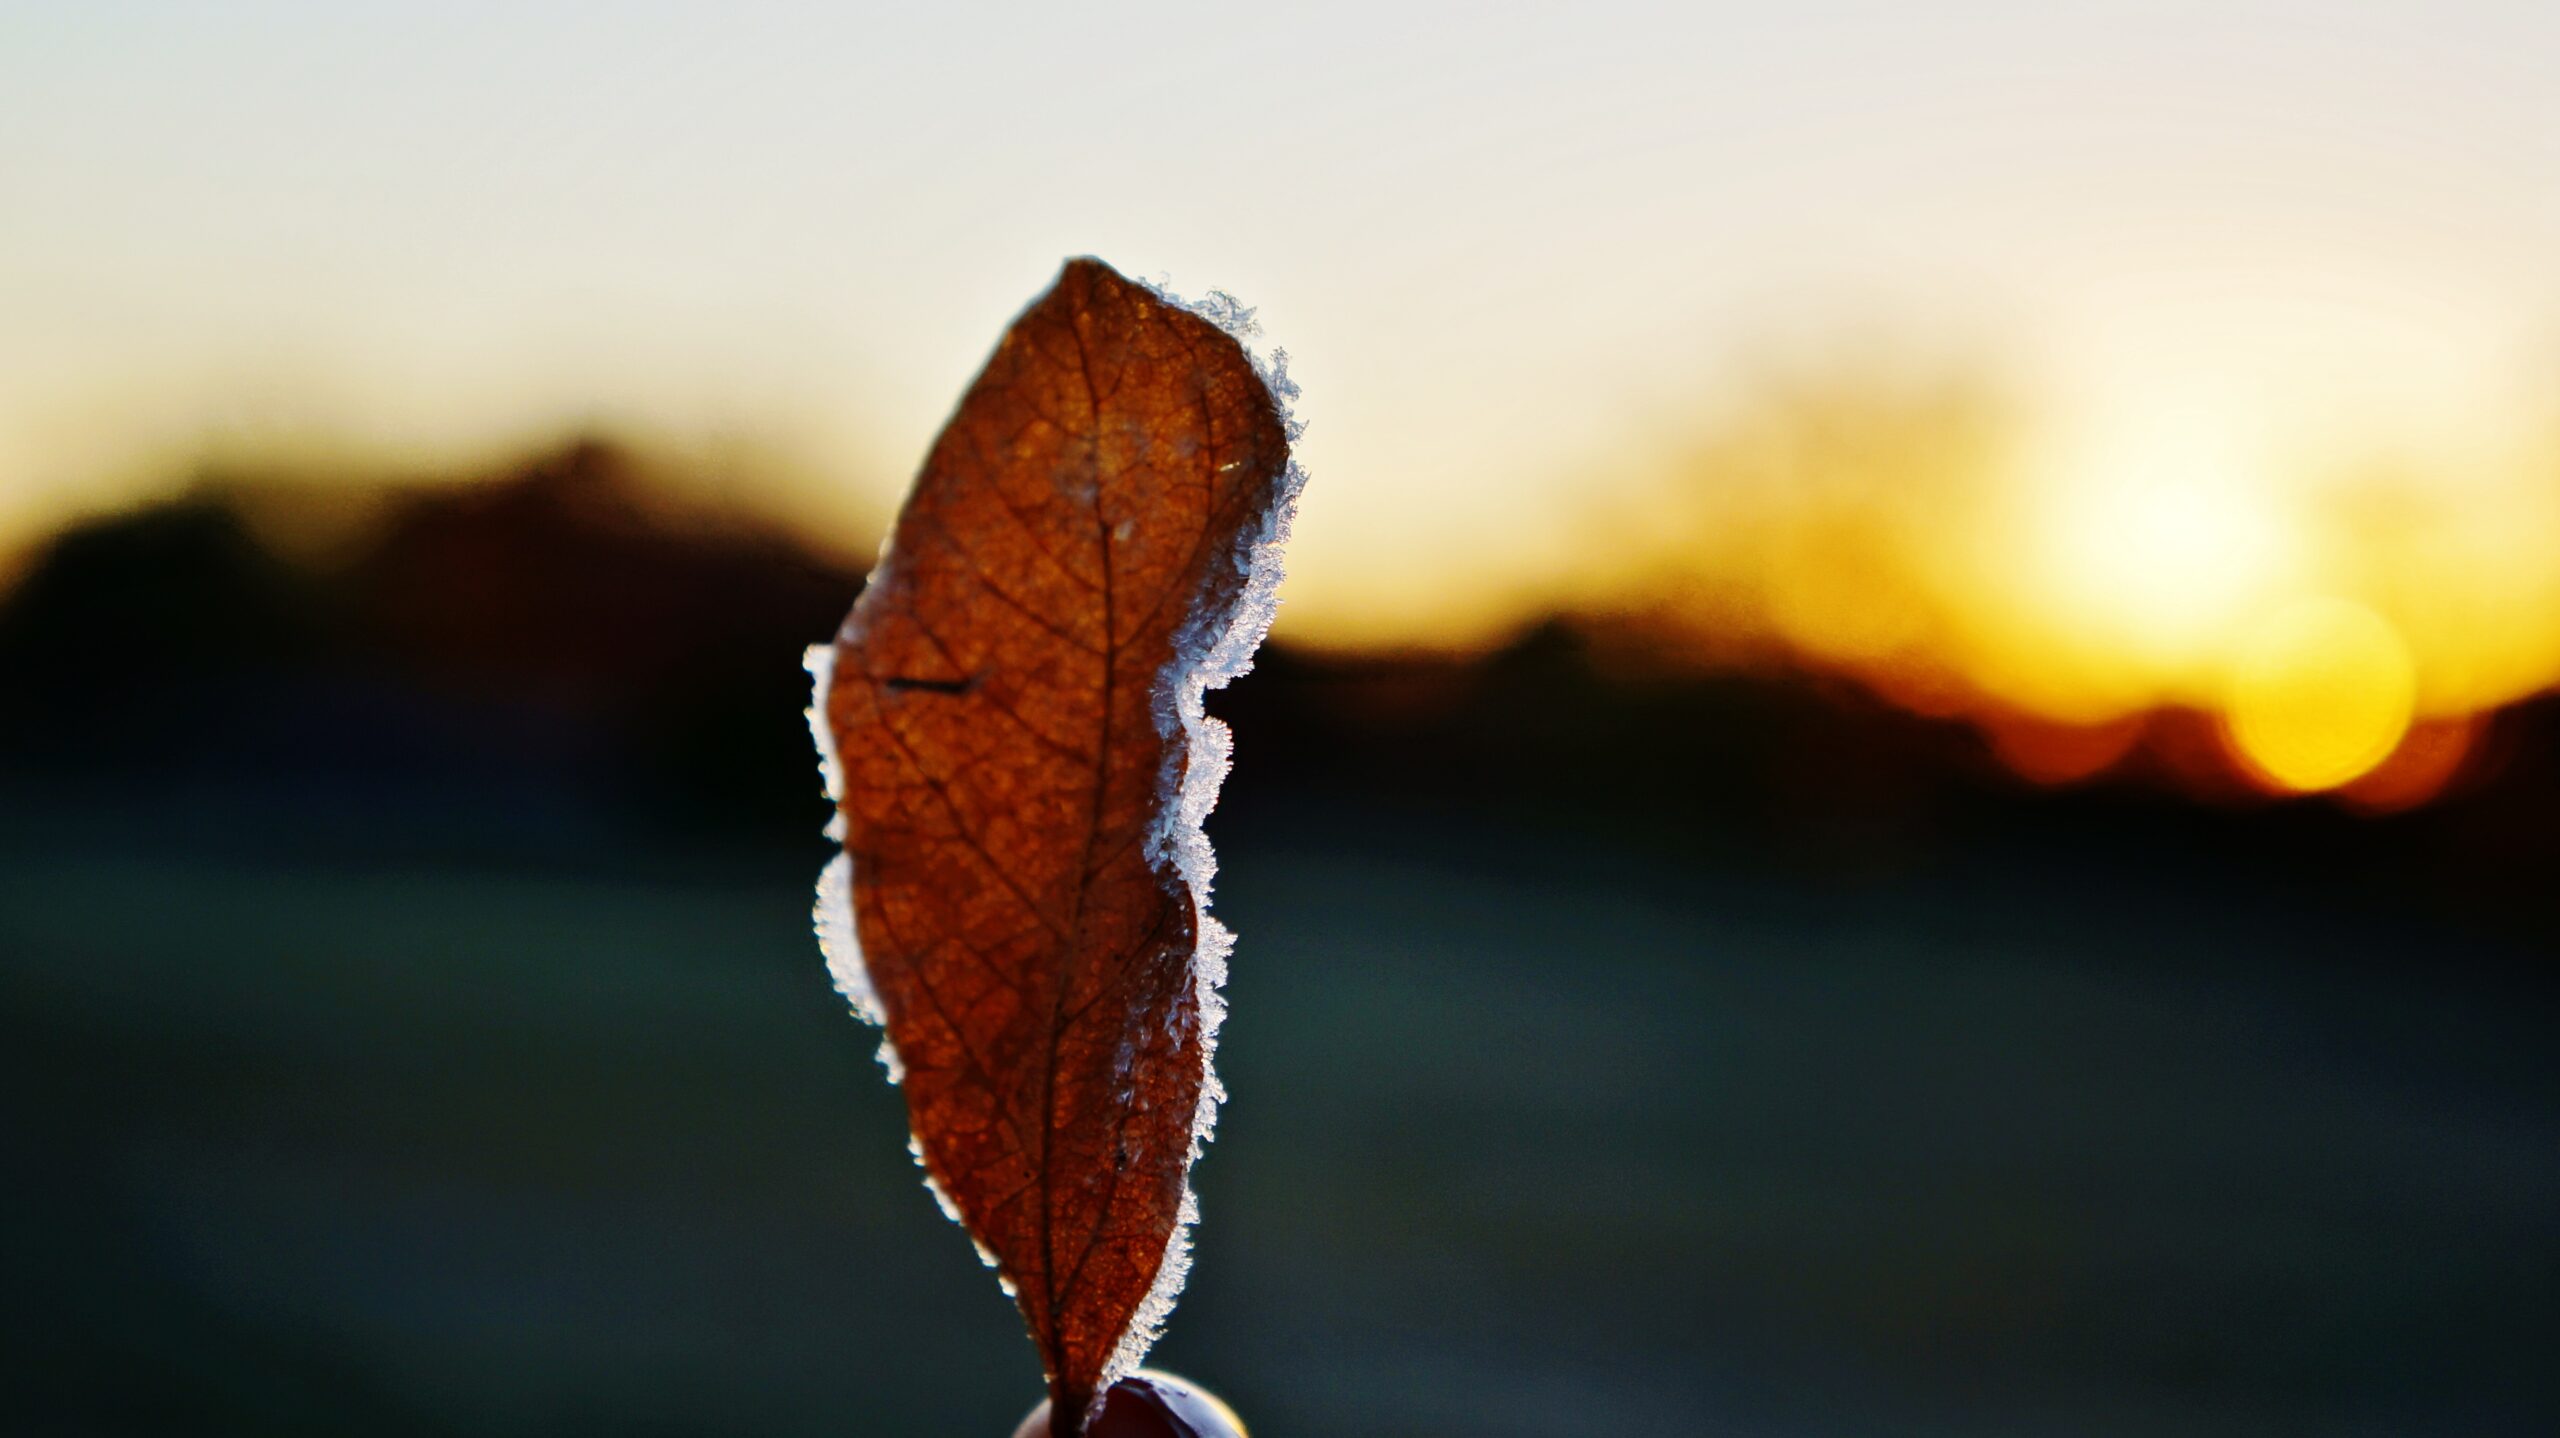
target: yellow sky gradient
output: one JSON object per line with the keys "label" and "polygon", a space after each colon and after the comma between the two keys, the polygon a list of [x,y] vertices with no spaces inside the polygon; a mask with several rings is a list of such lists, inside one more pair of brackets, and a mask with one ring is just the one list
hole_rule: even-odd
{"label": "yellow sky gradient", "polygon": [[[589,426],[724,459],[711,470],[740,493],[822,533],[868,531],[893,504],[953,396],[1063,255],[1093,253],[1193,293],[1215,285],[1259,306],[1306,390],[1303,509],[1283,632],[1353,644],[1465,644],[1556,602],[1626,604],[1628,575],[1647,564],[1727,597],[1752,589],[1747,575],[1829,574],[1753,600],[1766,627],[1797,648],[1931,645],[1929,661],[2004,699],[2072,719],[2151,702],[2219,702],[2251,625],[2320,597],[2364,606],[2414,651],[2420,709],[2457,710],[2551,682],[2560,646],[2524,628],[2560,556],[2560,8],[2527,0],[2434,5],[964,7],[446,3],[0,6],[0,552],[181,483],[205,456],[355,455],[361,465],[433,472]],[[1908,480],[1911,464],[1870,463],[1863,479],[1702,459],[1769,428],[1772,386],[1827,385],[1851,408],[1933,373],[1996,392],[2001,428],[1976,474]],[[1740,512],[1800,560],[1825,542],[1789,500],[1813,486],[1959,496],[1860,538],[1904,588],[1860,589],[1877,565],[1775,560],[1659,534]],[[1873,627],[1898,594],[1926,611]]]}

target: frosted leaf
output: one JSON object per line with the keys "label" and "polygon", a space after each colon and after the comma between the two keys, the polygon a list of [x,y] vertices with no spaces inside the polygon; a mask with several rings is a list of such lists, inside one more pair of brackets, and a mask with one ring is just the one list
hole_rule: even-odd
{"label": "frosted leaf", "polygon": [[[1217,864],[1202,828],[1229,765],[1229,732],[1205,711],[1205,694],[1245,671],[1275,612],[1279,554],[1305,474],[1286,454],[1300,426],[1284,352],[1254,353],[1255,313],[1223,291],[1198,304],[1135,288],[1095,260],[1076,260],[1007,334],[937,441],[865,591],[831,649],[812,652],[813,724],[827,781],[863,843],[921,844],[938,857],[882,891],[848,859],[830,867],[816,910],[837,987],[919,1060],[907,1083],[911,1126],[937,1191],[1011,1280],[1051,1374],[1052,1396],[1071,1412],[1139,1364],[1185,1280],[1198,1201],[1189,1181],[1224,1094],[1211,1066],[1232,937],[1207,911]],[[1065,1004],[1064,964],[1101,962],[1144,976],[1114,1008]],[[1043,548],[1043,536],[1085,536],[1107,486],[1125,512],[1095,534],[1103,570],[1089,583]],[[1059,1018],[1044,1047],[1002,997],[1017,964],[1029,992],[1056,996]],[[1105,793],[1083,834],[1020,808],[1023,795]],[[975,946],[987,916],[1003,912],[1052,937],[999,955]],[[1046,1156],[1057,1142],[1110,1159],[1108,1171],[1051,1184]],[[1151,357],[1128,386],[1098,382],[1092,355],[1122,344]],[[1158,447],[1138,464],[1095,464],[1091,447],[1126,427]],[[1189,596],[1130,610],[1135,630],[1113,629],[1113,584]],[[1097,1082],[1063,1114],[1024,1073]],[[960,945],[934,935],[935,915],[960,915],[973,926]],[[1060,1263],[1058,1223],[1088,1245],[1070,1268]],[[989,1106],[1030,1141],[990,1142]],[[1091,749],[1057,741],[1099,713]],[[871,961],[855,953],[851,918],[857,896]],[[865,847],[862,864],[889,864],[910,849]],[[1063,396],[1063,424],[1026,397]],[[1084,678],[1085,653],[1101,657],[1099,677]],[[1080,641],[1096,625],[1118,645]],[[850,688],[832,686],[840,655]],[[1108,916],[1094,926],[1058,914]]]}

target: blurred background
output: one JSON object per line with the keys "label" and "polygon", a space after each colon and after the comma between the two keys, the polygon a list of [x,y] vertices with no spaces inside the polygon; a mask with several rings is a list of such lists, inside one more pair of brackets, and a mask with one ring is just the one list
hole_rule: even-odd
{"label": "blurred background", "polygon": [[806,917],[826,845],[799,653],[840,619],[927,442],[1003,326],[1072,253],[1253,303],[1305,388],[1307,491],[1275,642],[1215,708],[1237,729],[1217,907],[1240,936],[1197,1270],[1160,1351],[1272,1435],[2543,1434],[2560,1424],[2560,910],[2560,10],[2534,2],[1277,8],[0,3],[0,1293],[0,1419],[24,1433],[1004,1434],[1039,1387],[1015,1314],[916,1181],[897,1097],[825,976]]}

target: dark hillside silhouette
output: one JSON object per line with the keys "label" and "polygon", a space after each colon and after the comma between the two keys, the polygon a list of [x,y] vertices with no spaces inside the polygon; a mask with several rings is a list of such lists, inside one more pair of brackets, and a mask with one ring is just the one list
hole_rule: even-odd
{"label": "dark hillside silhouette", "polygon": [[[484,482],[405,493],[367,547],[322,571],[301,568],[262,549],[224,488],[65,534],[0,606],[0,773],[174,777],[267,791],[416,797],[502,825],[564,805],[666,833],[810,848],[823,813],[805,724],[801,650],[831,634],[862,580],[774,526],[669,500],[615,445],[583,440]],[[2203,715],[2155,715],[2153,743],[2109,775],[2072,789],[2042,790],[2008,774],[1967,726],[1910,716],[1844,681],[1797,673],[1692,673],[1628,659],[1644,647],[1600,618],[1557,616],[1483,657],[1328,655],[1272,645],[1253,680],[1212,700],[1238,730],[1239,765],[1222,824],[1255,824],[1258,807],[1329,794],[1640,836],[1648,844],[1740,862],[1887,874],[1970,845],[2037,847],[2053,835],[2318,883],[2375,884],[2406,892],[2412,902],[2536,934],[2560,932],[2541,894],[2560,852],[2547,816],[2560,810],[2560,703],[2546,698],[2502,714],[2471,777],[2435,805],[2395,816],[2353,816],[2323,801],[2197,800],[2165,767],[2213,743]]]}

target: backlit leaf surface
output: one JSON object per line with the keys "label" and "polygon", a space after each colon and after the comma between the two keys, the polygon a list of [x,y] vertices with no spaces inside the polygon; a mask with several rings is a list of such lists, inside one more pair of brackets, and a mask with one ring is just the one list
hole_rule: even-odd
{"label": "backlit leaf surface", "polygon": [[1228,302],[1199,314],[1093,260],[1078,260],[1015,322],[933,446],[880,563],[831,648],[811,651],[818,690],[813,719],[838,805],[845,856],[822,883],[818,920],[841,988],[888,1032],[887,1058],[903,1083],[917,1151],[933,1184],[1012,1291],[1044,1360],[1061,1433],[1075,1431],[1093,1395],[1143,1355],[1187,1265],[1188,1173],[1219,1096],[1210,1065],[1228,937],[1205,912],[1212,861],[1198,830],[1226,765],[1226,731],[1201,711],[1200,693],[1242,670],[1268,622],[1279,547],[1300,477],[1290,462],[1285,375],[1260,369],[1228,328],[1250,316]]}

